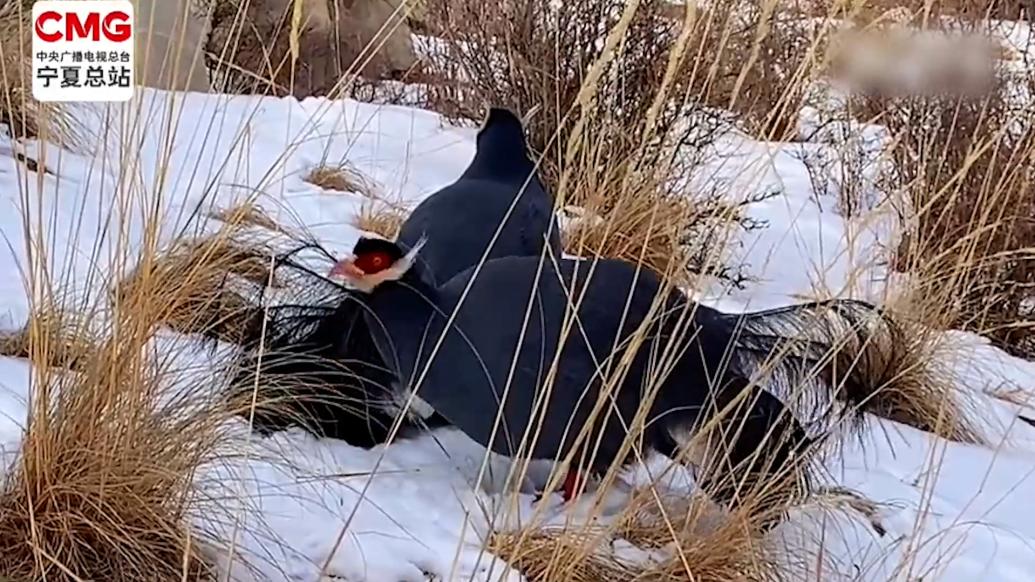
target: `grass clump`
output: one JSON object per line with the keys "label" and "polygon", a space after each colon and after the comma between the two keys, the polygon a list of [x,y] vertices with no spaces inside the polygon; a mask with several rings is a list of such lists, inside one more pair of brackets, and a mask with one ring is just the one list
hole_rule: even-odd
{"label": "grass clump", "polygon": [[362,205],[359,211],[352,219],[353,226],[361,231],[375,234],[393,241],[398,235],[402,225],[409,214],[405,209],[398,205],[382,202],[370,202]]}
{"label": "grass clump", "polygon": [[539,531],[508,533],[493,533],[487,548],[518,570],[531,582],[540,582],[565,579],[577,582],[603,580],[630,580],[634,574],[632,568],[605,554],[586,555],[586,547],[601,548],[606,545],[603,539],[596,538],[591,534],[579,534],[562,530],[553,531],[548,529]]}
{"label": "grass clump", "polygon": [[23,359],[32,359],[35,346],[47,345],[45,365],[54,368],[74,369],[88,354],[97,349],[98,340],[87,326],[83,317],[73,313],[63,312],[57,309],[40,309],[31,315],[28,322],[20,329],[0,336],[0,355]]}
{"label": "grass clump", "polygon": [[345,164],[332,165],[320,164],[311,168],[303,178],[304,181],[325,190],[344,192],[356,192],[368,197],[375,197],[374,187],[362,174]]}
{"label": "grass clump", "polygon": [[12,0],[0,7],[0,123],[7,124],[15,138],[45,137],[54,142],[67,145],[75,143],[77,135],[74,122],[59,104],[38,102],[32,96],[31,43],[31,12],[33,2]]}
{"label": "grass clump", "polygon": [[52,351],[64,349],[60,343],[53,345],[49,334],[33,333],[29,342],[30,357],[35,364],[28,422],[19,456],[0,481],[0,575],[15,580],[109,580],[114,581],[211,580],[213,571],[204,537],[191,529],[192,476],[214,451],[222,414],[191,394],[171,392],[162,387],[170,368],[149,342],[171,291],[153,278],[127,289],[108,313],[93,312],[94,325],[100,335],[94,348],[77,355],[74,373],[51,369]]}
{"label": "grass clump", "polygon": [[563,225],[562,240],[566,252],[576,256],[614,258],[649,267],[659,273],[672,277],[679,285],[694,287],[699,275],[711,275],[740,288],[748,278],[740,267],[727,266],[723,252],[737,230],[750,231],[762,226],[743,212],[743,207],[756,199],[733,204],[716,195],[691,198],[675,194],[650,193],[642,196],[628,195],[610,196],[597,194],[578,210],[578,216]]}
{"label": "grass clump", "polygon": [[257,325],[256,318],[260,316],[248,296],[234,287],[237,282],[263,288],[279,284],[272,274],[274,258],[269,249],[231,237],[225,229],[212,236],[179,241],[165,252],[141,264],[115,287],[115,294],[117,298],[131,297],[142,289],[153,288],[151,309],[159,322],[180,333],[208,335],[224,341],[236,343]]}
{"label": "grass clump", "polygon": [[[558,580],[589,581],[610,580],[616,582],[671,582],[689,580],[705,582],[778,582],[789,579],[780,561],[780,552],[758,527],[757,513],[741,510],[724,514],[703,497],[696,495],[677,503],[658,504],[659,497],[642,492],[613,526],[531,527],[517,531],[493,533],[487,548],[508,562],[532,582],[545,582]],[[616,543],[624,548],[621,552],[615,551]]]}

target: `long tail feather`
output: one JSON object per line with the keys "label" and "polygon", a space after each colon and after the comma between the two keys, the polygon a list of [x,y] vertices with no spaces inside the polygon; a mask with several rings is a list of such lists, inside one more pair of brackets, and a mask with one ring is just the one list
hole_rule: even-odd
{"label": "long tail feather", "polygon": [[862,301],[846,300],[830,300],[744,314],[721,314],[727,323],[735,327],[736,365],[740,373],[753,378],[764,377],[762,383],[791,405],[806,423],[839,419],[853,413],[860,414],[863,407],[888,380],[888,358],[883,357],[883,350],[901,344],[902,330],[882,309]]}

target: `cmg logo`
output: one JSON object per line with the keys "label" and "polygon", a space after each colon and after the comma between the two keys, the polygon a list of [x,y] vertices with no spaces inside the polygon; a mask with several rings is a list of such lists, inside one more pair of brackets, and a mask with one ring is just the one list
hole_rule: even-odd
{"label": "cmg logo", "polygon": [[132,24],[130,15],[122,11],[101,12],[97,11],[77,12],[65,12],[48,9],[37,16],[34,25],[36,37],[47,44],[60,41],[73,42],[79,40],[122,42],[128,40],[132,34]]}
{"label": "cmg logo", "polygon": [[80,101],[107,102],[126,101],[132,98],[136,77],[134,7],[131,0],[38,0],[32,6],[32,56],[33,96],[40,101]]}

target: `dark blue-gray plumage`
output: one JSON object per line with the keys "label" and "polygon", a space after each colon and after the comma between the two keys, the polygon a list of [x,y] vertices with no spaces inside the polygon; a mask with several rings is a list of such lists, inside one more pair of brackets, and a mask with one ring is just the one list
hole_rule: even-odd
{"label": "dark blue-gray plumage", "polygon": [[442,283],[481,261],[484,255],[488,260],[510,256],[540,256],[544,250],[559,258],[561,251],[560,234],[551,199],[537,175],[535,163],[529,157],[523,128],[519,119],[506,109],[490,109],[484,125],[477,137],[476,155],[466,170],[457,181],[423,200],[413,211],[402,226],[397,241],[409,249],[425,236],[429,242],[419,255],[435,281]]}
{"label": "dark blue-gray plumage", "polygon": [[[309,279],[303,286],[310,296],[291,305],[271,307],[264,314],[258,307],[243,340],[234,390],[251,392],[258,375],[259,405],[254,411],[255,427],[263,433],[298,425],[316,434],[342,439],[357,446],[369,447],[386,441],[397,412],[385,403],[394,399],[389,386],[396,381],[397,361],[387,367],[372,341],[360,296],[331,284],[299,265],[285,260],[281,266]],[[542,263],[551,271],[561,254],[559,231],[547,192],[538,178],[528,152],[520,120],[510,112],[492,108],[477,138],[477,151],[466,171],[455,183],[435,193],[417,207],[402,227],[398,242],[404,250],[413,248],[423,237],[427,241],[418,256],[427,284],[432,288],[449,281],[483,261],[522,256],[538,264],[544,251],[552,255]],[[759,360],[775,347],[792,344],[796,349],[784,368],[820,362],[815,356],[836,347],[852,316],[867,311],[881,315],[873,307],[849,302],[834,301],[759,313],[725,314],[699,308],[695,317],[698,327],[721,333],[736,330],[735,358],[743,373],[735,381],[743,384],[752,360]],[[781,408],[768,393],[760,390],[756,410]],[[408,308],[401,304],[378,314],[406,321]],[[408,418],[403,421],[404,432],[426,426],[420,419]],[[431,426],[443,423],[441,418],[432,417]]]}
{"label": "dark blue-gray plumage", "polygon": [[[254,412],[254,426],[264,434],[296,425],[316,434],[341,439],[358,446],[369,447],[386,441],[397,413],[387,386],[395,379],[372,346],[361,306],[349,290],[328,288],[325,281],[313,280],[309,286],[325,292],[318,301],[271,308],[248,329],[237,365],[239,371],[233,382],[236,392],[253,390],[257,375],[260,394]],[[502,109],[491,109],[477,136],[476,154],[464,173],[452,184],[430,195],[414,210],[402,226],[398,241],[407,248],[426,236],[430,242],[423,248],[422,257],[427,272],[443,282],[478,263],[484,255],[494,258],[516,255],[540,257],[544,251],[560,256],[559,230],[550,198],[536,174],[535,164],[530,159],[521,122],[513,113]],[[426,424],[418,419],[404,419],[403,430]],[[439,417],[428,419],[433,426],[443,423]]]}
{"label": "dark blue-gray plumage", "polygon": [[[664,288],[656,273],[617,260],[583,261],[566,259],[544,267],[535,257],[508,257],[486,262],[475,277],[470,270],[435,288],[419,260],[419,246],[399,261],[370,261],[371,254],[402,255],[386,241],[362,240],[337,272],[369,292],[364,301],[374,342],[404,392],[410,390],[474,440],[503,455],[558,460],[573,452],[587,455],[586,469],[599,473],[618,461],[640,406],[649,406],[645,424],[633,435],[648,448],[672,455],[678,448],[675,435],[691,430],[714,409],[744,395],[746,408],[733,421],[747,425],[725,446],[732,458],[730,479],[745,480],[754,474],[753,458],[758,454],[781,469],[811,441],[777,399],[755,388],[731,366],[735,328],[711,316],[708,308],[690,303],[681,292]],[[607,392],[602,413],[593,413],[610,373],[624,361],[628,364],[615,388]],[[728,502],[734,497],[732,489],[719,490]],[[657,357],[666,350],[673,355],[669,362]],[[569,334],[563,333],[567,320],[575,323]],[[391,262],[392,269],[367,268]],[[644,385],[647,378],[658,378],[655,386]],[[376,276],[376,287],[365,283]],[[762,438],[774,430],[773,439]]]}

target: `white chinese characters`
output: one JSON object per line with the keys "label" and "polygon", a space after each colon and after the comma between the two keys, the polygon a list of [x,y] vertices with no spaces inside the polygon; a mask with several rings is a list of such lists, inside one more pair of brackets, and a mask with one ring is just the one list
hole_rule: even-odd
{"label": "white chinese characters", "polygon": [[133,6],[129,0],[103,0],[87,2],[72,0],[45,0],[33,4],[33,75],[32,84],[34,97],[41,101],[124,101],[132,98],[134,86],[134,59]]}

